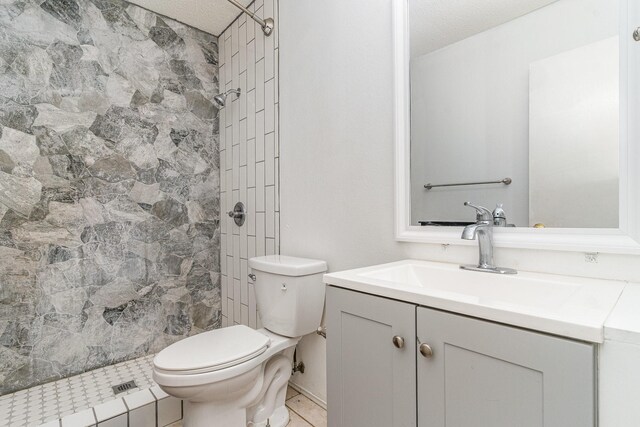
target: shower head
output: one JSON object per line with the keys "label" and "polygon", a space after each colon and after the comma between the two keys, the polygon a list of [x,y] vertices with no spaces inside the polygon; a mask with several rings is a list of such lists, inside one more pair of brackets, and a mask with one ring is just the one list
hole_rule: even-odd
{"label": "shower head", "polygon": [[226,94],[219,94],[215,96],[214,95],[213,102],[214,100],[214,104],[218,109],[222,109],[225,106]]}
{"label": "shower head", "polygon": [[234,94],[238,96],[236,97],[239,97],[241,93],[241,89],[239,88],[237,89],[231,89],[224,93],[219,94],[215,96],[214,95],[213,101],[215,106],[219,109],[220,109],[224,108],[226,103],[226,99],[229,94]]}

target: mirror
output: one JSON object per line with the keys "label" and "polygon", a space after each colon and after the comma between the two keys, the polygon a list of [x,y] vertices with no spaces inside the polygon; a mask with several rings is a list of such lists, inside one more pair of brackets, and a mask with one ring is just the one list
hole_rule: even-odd
{"label": "mirror", "polygon": [[410,226],[464,225],[475,221],[475,212],[462,204],[467,201],[493,209],[501,202],[509,224],[518,227],[616,229],[620,227],[621,166],[620,71],[619,9],[617,0],[408,0],[410,51]]}

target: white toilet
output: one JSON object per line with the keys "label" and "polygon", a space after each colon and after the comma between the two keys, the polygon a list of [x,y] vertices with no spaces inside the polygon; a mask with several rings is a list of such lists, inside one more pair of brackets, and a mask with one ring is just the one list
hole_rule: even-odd
{"label": "white toilet", "polygon": [[285,404],[286,387],[292,371],[293,351],[301,337],[315,331],[320,323],[324,304],[325,290],[321,275],[328,269],[324,261],[273,255],[249,259],[249,266],[255,275],[255,291],[257,307],[264,329],[254,330],[246,326],[238,325],[202,333],[174,343],[157,354],[153,362],[153,378],[166,393],[184,400],[184,427],[255,427],[259,426],[284,427],[290,419]]}

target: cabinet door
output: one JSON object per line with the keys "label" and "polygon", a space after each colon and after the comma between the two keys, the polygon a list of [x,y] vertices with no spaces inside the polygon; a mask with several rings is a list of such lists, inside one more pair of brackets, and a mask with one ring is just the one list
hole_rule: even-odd
{"label": "cabinet door", "polygon": [[417,341],[430,345],[433,355],[425,358],[418,351],[418,418],[420,427],[591,427],[595,426],[594,345],[560,338],[430,309],[417,308]]}
{"label": "cabinet door", "polygon": [[[327,336],[327,365],[328,425],[332,427],[416,427],[416,376],[415,305],[408,304],[333,287],[327,289],[327,310],[326,314]],[[404,339],[404,346],[398,349],[393,342],[394,335]]]}

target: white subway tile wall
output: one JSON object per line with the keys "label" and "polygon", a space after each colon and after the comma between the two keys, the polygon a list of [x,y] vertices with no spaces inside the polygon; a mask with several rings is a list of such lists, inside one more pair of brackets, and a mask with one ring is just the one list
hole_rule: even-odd
{"label": "white subway tile wall", "polygon": [[238,202],[244,202],[248,217],[242,227],[236,226],[232,218],[223,214],[221,231],[222,313],[222,327],[240,323],[255,328],[262,327],[256,307],[253,283],[249,278],[248,258],[279,253],[279,172],[278,37],[278,0],[256,0],[249,8],[260,17],[272,17],[276,22],[276,29],[271,36],[265,37],[259,25],[242,15],[220,36],[219,69],[220,87],[225,89],[240,88],[242,92],[239,98],[231,96],[227,99],[227,105],[220,113],[221,212],[226,213]]}
{"label": "white subway tile wall", "polygon": [[[182,419],[182,401],[167,395],[152,380],[152,361],[154,354],[144,357],[90,371],[76,376],[37,386],[11,394],[0,396],[0,426],[15,427],[37,426],[44,427],[84,427],[88,426],[109,427],[162,427]],[[115,395],[112,387],[133,380],[137,386]]]}

